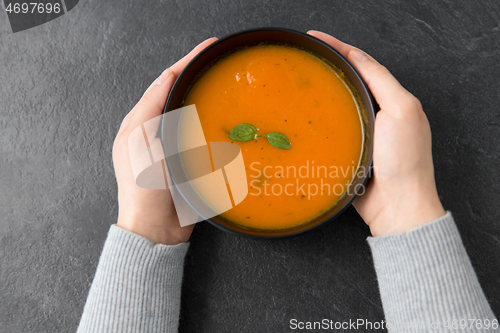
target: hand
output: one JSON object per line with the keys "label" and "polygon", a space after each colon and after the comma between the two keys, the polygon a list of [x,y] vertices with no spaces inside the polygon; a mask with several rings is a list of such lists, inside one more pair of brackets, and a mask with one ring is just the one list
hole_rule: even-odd
{"label": "hand", "polygon": [[310,30],[309,34],[322,40],[337,50],[350,61],[363,78],[374,96],[381,109],[376,116],[374,134],[373,177],[364,194],[356,198],[353,205],[370,228],[373,236],[378,236],[407,231],[443,216],[445,212],[439,199],[435,183],[431,147],[431,133],[429,124],[418,99],[402,87],[389,71],[367,54],[324,33]]}
{"label": "hand", "polygon": [[117,225],[141,236],[156,244],[174,245],[183,242],[187,242],[192,232],[194,225],[181,228],[169,190],[154,190],[141,188],[136,185],[133,174],[129,155],[128,142],[129,135],[133,130],[147,121],[162,114],[168,94],[176,78],[184,68],[199,52],[218,39],[210,38],[200,44],[187,55],[171,67],[163,72],[160,76],[147,90],[139,102],[128,114],[123,121],[114,142],[113,151],[113,161],[118,187],[119,215]]}

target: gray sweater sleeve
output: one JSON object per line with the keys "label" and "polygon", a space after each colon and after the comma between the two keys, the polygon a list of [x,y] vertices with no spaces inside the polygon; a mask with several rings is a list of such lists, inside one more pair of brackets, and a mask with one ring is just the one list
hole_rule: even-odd
{"label": "gray sweater sleeve", "polygon": [[[397,234],[367,239],[372,251],[389,332],[429,332],[457,331],[453,319],[459,325],[466,323],[469,331],[477,331],[478,322],[496,328],[498,324],[481,288],[460,237],[451,214],[447,213],[444,217],[404,234]],[[77,333],[140,332],[177,332],[180,303],[180,293],[184,258],[189,245],[185,243],[174,246],[156,245],[139,236],[113,225],[109,232],[88,297]]]}
{"label": "gray sweater sleeve", "polygon": [[[389,332],[434,332],[458,331],[461,324],[467,323],[465,331],[479,331],[478,327],[488,325],[495,328],[498,324],[479,283],[452,216],[449,212],[444,216],[430,223],[404,233],[377,237],[369,237],[368,241],[372,252],[387,324]],[[491,328],[487,330],[482,331],[497,331]],[[453,319],[457,326],[453,327]]]}
{"label": "gray sweater sleeve", "polygon": [[116,332],[125,333],[160,332],[177,332],[180,306],[180,296],[184,258],[189,246],[186,242],[175,246],[159,245],[154,245],[144,238],[112,224],[109,231],[78,329],[77,333],[101,333]]}

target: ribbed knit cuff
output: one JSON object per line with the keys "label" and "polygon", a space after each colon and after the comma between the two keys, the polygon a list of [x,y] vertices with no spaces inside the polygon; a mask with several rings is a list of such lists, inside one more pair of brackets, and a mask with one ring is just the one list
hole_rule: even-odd
{"label": "ribbed knit cuff", "polygon": [[[379,284],[382,301],[387,322],[394,325],[390,332],[429,331],[439,325],[437,331],[446,331],[445,324],[453,320],[486,319],[491,320],[495,318],[484,295],[465,249],[451,213],[447,211],[446,215],[432,222],[404,233],[375,237],[369,237],[368,242],[371,248]],[[407,323],[421,323],[426,329],[395,329]]]}
{"label": "ribbed knit cuff", "polygon": [[177,332],[184,258],[189,246],[187,242],[172,246],[158,244],[154,245],[144,238],[112,224],[109,231],[79,326],[78,332],[119,332],[123,333],[152,332]]}

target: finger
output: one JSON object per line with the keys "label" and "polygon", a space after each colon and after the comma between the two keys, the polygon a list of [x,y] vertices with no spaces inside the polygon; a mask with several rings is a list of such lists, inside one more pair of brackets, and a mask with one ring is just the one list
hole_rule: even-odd
{"label": "finger", "polygon": [[200,52],[204,49],[209,45],[218,40],[215,36],[204,41],[198,45],[189,53],[184,57],[173,65],[171,67],[172,70],[177,77],[189,62]]}
{"label": "finger", "polygon": [[175,76],[170,68],[162,73],[146,92],[141,99],[127,115],[123,121],[120,131],[124,131],[129,132],[149,120],[162,114],[168,94],[175,81]]}
{"label": "finger", "polygon": [[343,56],[347,58],[348,53],[352,47],[351,45],[344,43],[336,38],[332,36],[322,32],[313,30],[310,30],[306,33],[321,40],[325,42],[341,53]]}
{"label": "finger", "polygon": [[389,106],[414,98],[386,68],[360,50],[354,48],[349,51],[348,59],[354,66],[363,78],[365,82],[375,98],[382,110]]}
{"label": "finger", "polygon": [[218,39],[214,37],[209,39],[208,39],[196,46],[193,50],[180,60],[169,68],[164,71],[156,81],[151,84],[139,102],[129,113],[125,118],[122,124],[121,129],[127,128],[131,130],[151,119],[162,114],[165,104],[167,98],[171,88],[176,78],[188,63],[202,50],[209,45]]}
{"label": "finger", "polygon": [[373,58],[362,51],[331,36],[325,33],[317,31],[308,31],[309,34],[327,43],[344,55],[360,74],[382,109],[387,106],[403,99],[413,98],[413,95],[410,94],[385,67],[380,64]]}

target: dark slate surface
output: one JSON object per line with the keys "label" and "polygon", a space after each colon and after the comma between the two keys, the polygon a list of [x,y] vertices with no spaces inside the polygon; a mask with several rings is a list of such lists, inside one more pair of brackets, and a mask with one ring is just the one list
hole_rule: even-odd
{"label": "dark slate surface", "polygon": [[[402,83],[421,100],[432,126],[437,183],[444,206],[453,212],[480,281],[495,313],[500,315],[500,174],[499,64],[500,56],[500,6],[497,0],[479,1],[456,0],[360,1],[165,1],[91,1],[82,1],[68,14],[36,28],[13,34],[8,26],[5,12],[0,9],[0,153],[0,332],[70,332],[76,329],[108,229],[117,217],[116,188],[111,160],[112,143],[121,120],[159,73],[205,38],[225,35],[241,29],[263,26],[280,26],[305,31],[312,28],[328,32],[367,51],[388,67]],[[286,332],[290,318],[305,320],[366,318],[372,321],[382,321],[383,314],[370,252],[365,239],[370,232],[352,207],[339,220],[320,229],[292,239],[269,241],[249,240],[226,234],[205,223],[196,226],[187,260],[182,298],[181,332]]]}

